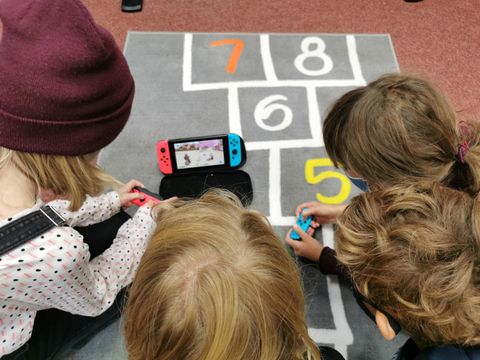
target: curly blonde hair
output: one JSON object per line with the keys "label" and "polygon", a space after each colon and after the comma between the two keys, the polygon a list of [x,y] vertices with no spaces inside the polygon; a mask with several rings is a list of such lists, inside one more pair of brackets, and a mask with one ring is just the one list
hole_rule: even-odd
{"label": "curly blonde hair", "polygon": [[358,289],[366,298],[377,304],[399,321],[403,328],[416,340],[425,345],[454,344],[469,346],[480,345],[480,200],[472,197],[465,193],[444,187],[437,183],[424,182],[414,185],[398,185],[392,188],[363,194],[355,198],[339,219],[336,239],[338,258],[349,270]]}
{"label": "curly blonde hair", "polygon": [[[386,74],[366,86],[358,88],[346,93],[335,102],[327,115],[323,124],[323,135],[326,150],[333,163],[357,174],[371,184],[393,185],[401,181],[431,180],[441,182],[447,186],[474,194],[480,191],[480,132],[477,125],[459,121],[456,113],[445,96],[430,83],[418,77],[401,74]],[[462,161],[458,161],[458,146],[468,141],[470,149]]]}
{"label": "curly blonde hair", "polygon": [[290,360],[310,359],[319,360],[320,356],[317,348],[308,335],[304,319],[304,299],[297,268],[264,216],[256,211],[244,208],[234,195],[226,192],[208,192],[199,199],[190,201],[177,201],[172,205],[160,209],[158,227],[149,244],[143,257],[129,293],[124,326],[126,342],[130,360],[172,359],[211,360]]}

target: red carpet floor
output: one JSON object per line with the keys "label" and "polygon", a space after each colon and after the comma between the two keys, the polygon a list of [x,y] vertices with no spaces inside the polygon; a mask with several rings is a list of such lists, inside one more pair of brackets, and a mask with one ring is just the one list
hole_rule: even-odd
{"label": "red carpet floor", "polygon": [[273,0],[266,1],[258,0],[178,0],[174,1],[144,0],[144,9],[141,13],[125,14],[120,11],[120,0],[83,0],[98,22],[111,31],[122,46],[128,30],[145,31],[249,32],[329,32],[352,33],[390,33],[400,66],[402,71],[422,75],[434,81],[451,99],[457,110],[467,117],[480,118],[480,0],[426,0],[416,3],[409,3],[399,0]]}

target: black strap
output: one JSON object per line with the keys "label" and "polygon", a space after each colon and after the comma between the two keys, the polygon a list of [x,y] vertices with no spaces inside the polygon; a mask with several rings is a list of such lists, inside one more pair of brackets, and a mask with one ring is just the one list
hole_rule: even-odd
{"label": "black strap", "polygon": [[4,254],[38,236],[39,236],[55,226],[61,226],[65,224],[65,221],[54,209],[47,205],[45,205],[39,209],[11,222],[0,228],[0,255]]}

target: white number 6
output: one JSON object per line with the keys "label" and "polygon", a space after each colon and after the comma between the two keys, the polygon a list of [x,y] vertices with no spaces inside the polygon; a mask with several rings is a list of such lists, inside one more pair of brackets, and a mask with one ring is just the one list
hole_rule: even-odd
{"label": "white number 6", "polygon": [[[289,99],[287,97],[280,95],[271,95],[260,101],[257,105],[255,109],[254,114],[255,121],[259,127],[265,130],[272,131],[279,131],[284,129],[291,125],[293,117],[292,111],[287,105],[283,104],[275,103],[277,101],[286,101]],[[284,112],[284,117],[282,121],[276,125],[269,125],[264,122],[271,116],[271,115],[275,110],[280,110]]]}

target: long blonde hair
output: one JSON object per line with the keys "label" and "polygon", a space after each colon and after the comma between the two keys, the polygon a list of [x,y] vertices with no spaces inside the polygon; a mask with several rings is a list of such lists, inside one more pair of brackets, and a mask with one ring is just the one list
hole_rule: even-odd
{"label": "long blonde hair", "polygon": [[165,208],[159,213],[158,227],[148,246],[130,290],[125,315],[125,338],[130,359],[146,360],[153,359],[228,360],[319,359],[318,350],[308,335],[304,319],[304,301],[298,270],[264,216],[253,210],[245,209],[234,195],[224,192],[209,192],[198,200],[175,202],[175,208]]}
{"label": "long blonde hair", "polygon": [[[348,92],[335,102],[327,115],[323,125],[324,142],[328,154],[336,166],[342,166],[363,178],[372,185],[393,185],[401,181],[436,180],[447,186],[474,194],[480,191],[480,133],[477,126],[458,121],[456,113],[444,95],[428,82],[417,77],[400,74],[387,74],[365,86]],[[458,158],[458,145],[468,142],[470,149],[462,162]]]}
{"label": "long blonde hair", "polygon": [[398,185],[389,189],[363,194],[353,199],[337,222],[336,245],[339,260],[348,268],[359,290],[365,297],[381,307],[396,319],[413,339],[427,346],[446,344],[456,344],[468,346],[480,345],[480,199],[471,197],[466,193],[448,188],[432,182],[424,182],[408,186]]}
{"label": "long blonde hair", "polygon": [[87,195],[94,196],[98,195],[108,187],[117,187],[120,183],[97,166],[91,161],[97,154],[91,154],[76,156],[66,156],[50,155],[22,152],[0,147],[0,169],[13,164],[31,181],[36,190],[47,189],[52,191],[55,195],[68,198],[71,202],[70,209],[73,211],[78,210],[84,201]]}

